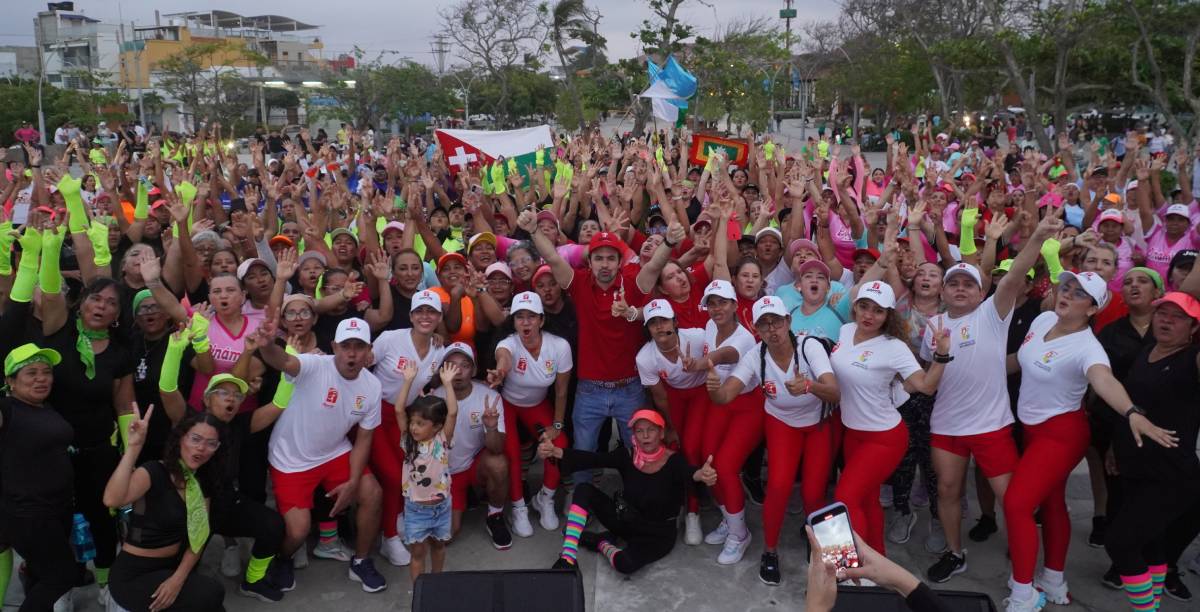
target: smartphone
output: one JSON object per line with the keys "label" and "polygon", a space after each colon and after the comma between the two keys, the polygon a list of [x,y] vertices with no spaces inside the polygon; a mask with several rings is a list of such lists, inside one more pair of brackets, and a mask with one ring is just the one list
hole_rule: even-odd
{"label": "smartphone", "polygon": [[855,545],[847,508],[843,503],[837,502],[809,514],[808,522],[812,527],[817,540],[821,548],[821,555],[823,560],[834,563],[838,568],[856,568],[862,565]]}

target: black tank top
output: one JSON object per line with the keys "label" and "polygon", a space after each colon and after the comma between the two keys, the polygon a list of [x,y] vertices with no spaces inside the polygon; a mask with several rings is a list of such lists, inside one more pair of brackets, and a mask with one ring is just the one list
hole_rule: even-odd
{"label": "black tank top", "polygon": [[35,407],[11,397],[0,398],[0,458],[0,509],[9,515],[21,517],[56,516],[68,511],[72,504],[74,484],[73,471],[68,449],[74,436],[73,427],[49,405]]}
{"label": "black tank top", "polygon": [[1121,476],[1160,481],[1200,480],[1200,461],[1195,452],[1198,432],[1200,432],[1200,374],[1197,370],[1197,356],[1200,352],[1200,346],[1194,345],[1152,363],[1148,359],[1155,344],[1151,344],[1142,350],[1132,364],[1124,380],[1124,385],[1134,403],[1146,411],[1147,418],[1159,427],[1175,431],[1179,439],[1178,447],[1167,449],[1147,439],[1139,449],[1126,425],[1112,437]]}
{"label": "black tank top", "polygon": [[144,496],[133,504],[126,541],[135,546],[150,549],[167,547],[184,541],[187,535],[187,516],[185,503],[165,467],[161,461],[152,461],[140,466],[150,472],[151,486]]}

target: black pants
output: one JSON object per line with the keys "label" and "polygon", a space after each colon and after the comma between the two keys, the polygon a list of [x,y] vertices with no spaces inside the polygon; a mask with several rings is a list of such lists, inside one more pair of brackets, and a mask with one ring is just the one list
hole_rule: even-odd
{"label": "black pants", "polygon": [[604,528],[626,542],[626,547],[615,555],[612,560],[613,568],[624,574],[630,574],[643,567],[666,556],[673,548],[677,535],[674,521],[655,523],[644,521],[625,520],[618,515],[615,501],[590,483],[576,485],[571,503],[587,511],[589,515],[597,519]]}
{"label": "black pants", "polygon": [[[268,455],[268,444],[273,426],[249,435],[242,442],[238,459],[238,488],[242,496],[248,499],[262,504],[266,502],[266,486],[269,468]],[[249,421],[253,415],[252,411],[236,415],[235,420],[242,419]]]}
{"label": "black pants", "polygon": [[1193,522],[1196,505],[1200,499],[1200,481],[1153,481],[1131,478],[1123,478],[1123,505],[1114,518],[1110,517],[1105,548],[1119,573],[1125,577],[1143,574],[1149,565],[1166,564],[1172,551],[1178,549],[1172,561],[1176,561],[1178,556],[1191,540],[1176,542],[1167,541],[1173,536],[1172,527],[1177,520],[1191,512]]}
{"label": "black pants", "polygon": [[7,546],[15,550],[25,561],[26,574],[28,579],[25,588],[25,599],[20,608],[21,612],[35,612],[50,611],[57,600],[79,583],[82,575],[69,541],[72,527],[72,514],[65,514],[53,516],[21,517],[0,514],[0,548]]}
{"label": "black pants", "polygon": [[[174,573],[178,566],[182,555],[163,558],[152,558],[137,556],[122,551],[116,558],[110,574],[110,594],[119,605],[130,612],[145,612],[153,600],[152,595],[161,584]],[[223,612],[224,587],[218,580],[194,571],[188,575],[170,610],[177,612]]]}
{"label": "black pants", "polygon": [[893,489],[893,506],[899,513],[910,514],[909,498],[918,465],[923,475],[923,481],[930,503],[929,507],[932,518],[937,518],[937,477],[932,465],[930,440],[931,436],[930,419],[935,397],[915,392],[898,410],[909,432],[909,444],[906,453],[890,478],[890,483]]}
{"label": "black pants", "polygon": [[260,503],[239,497],[234,501],[213,504],[210,519],[212,533],[229,537],[247,537],[255,539],[251,553],[253,557],[261,559],[268,558],[278,553],[284,534],[284,523],[280,514]]}
{"label": "black pants", "polygon": [[98,568],[111,568],[116,554],[118,542],[117,520],[103,502],[103,493],[109,479],[119,462],[120,455],[113,446],[103,445],[80,451],[71,457],[74,473],[75,512],[83,514],[89,524],[95,547],[96,554],[93,565]]}

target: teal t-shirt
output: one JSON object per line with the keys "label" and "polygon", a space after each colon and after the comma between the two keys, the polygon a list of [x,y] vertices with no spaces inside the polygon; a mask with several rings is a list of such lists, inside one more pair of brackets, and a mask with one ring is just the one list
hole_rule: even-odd
{"label": "teal t-shirt", "polygon": [[812,335],[837,340],[841,326],[849,320],[851,299],[846,296],[846,289],[843,284],[837,281],[831,281],[826,304],[815,312],[807,315],[802,313],[803,298],[793,284],[783,285],[776,290],[776,295],[781,299],[791,315],[791,331],[798,335]]}

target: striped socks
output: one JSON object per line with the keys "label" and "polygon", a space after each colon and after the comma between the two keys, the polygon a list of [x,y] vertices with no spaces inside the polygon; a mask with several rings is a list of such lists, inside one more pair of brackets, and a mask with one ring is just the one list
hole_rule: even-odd
{"label": "striped socks", "polygon": [[261,558],[251,556],[245,574],[245,583],[252,584],[256,583],[263,578],[274,556],[273,555]]}
{"label": "striped socks", "polygon": [[1164,589],[1165,578],[1168,568],[1164,563],[1159,565],[1150,565],[1148,568],[1152,583],[1155,609],[1159,609]]}
{"label": "striped socks", "polygon": [[1148,571],[1139,575],[1131,576],[1121,576],[1121,580],[1128,599],[1134,611],[1151,611],[1157,609],[1151,575]]}
{"label": "striped socks", "polygon": [[338,529],[337,520],[332,521],[321,521],[318,523],[319,533],[319,540],[321,544],[333,544],[338,538]]}
{"label": "striped socks", "polygon": [[605,557],[613,568],[616,569],[615,556],[623,550],[606,540],[601,540],[598,546],[598,552],[605,556]]}
{"label": "striped socks", "polygon": [[587,510],[577,505],[572,504],[566,514],[566,523],[564,539],[560,558],[573,565],[577,564],[577,557],[580,535],[586,526],[588,514]]}

